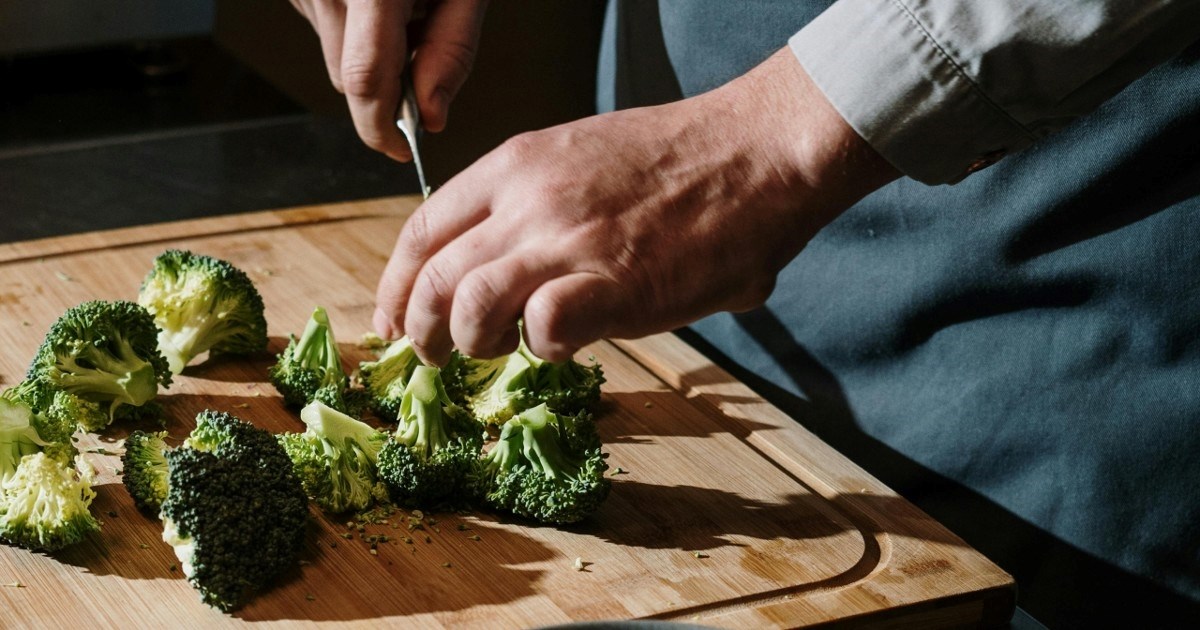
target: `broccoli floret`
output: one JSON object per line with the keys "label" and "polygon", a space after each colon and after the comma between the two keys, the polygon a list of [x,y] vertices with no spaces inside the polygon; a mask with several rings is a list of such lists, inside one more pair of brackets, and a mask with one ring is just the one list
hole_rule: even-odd
{"label": "broccoli floret", "polygon": [[595,511],[607,496],[611,484],[604,474],[607,466],[592,419],[586,411],[573,416],[559,416],[551,412],[542,404],[513,417],[502,426],[500,437],[491,450],[479,460],[472,475],[474,494],[487,506],[544,523],[563,524],[579,521]]}
{"label": "broccoli floret", "polygon": [[138,302],[150,312],[160,330],[157,337],[160,351],[165,355],[172,373],[177,374],[198,355],[204,352],[244,355],[262,351],[267,345],[267,326],[262,298],[246,274],[226,261],[181,250],[167,250],[157,257],[139,292]]}
{"label": "broccoli floret", "polygon": [[166,360],[158,351],[156,326],[151,315],[142,306],[126,301],[91,301],[69,309],[51,327],[37,353],[27,375],[28,379],[40,379],[87,402],[95,403],[107,412],[107,425],[113,418],[126,414],[120,409],[142,406],[156,396],[160,382],[164,387],[170,384],[171,376]]}
{"label": "broccoli floret", "polygon": [[552,363],[539,358],[530,351],[522,339],[517,351],[530,362],[531,372],[528,396],[525,402],[535,404],[545,403],[551,411],[561,414],[574,414],[580,411],[590,409],[599,401],[601,385],[605,382],[601,366],[593,360],[592,364],[586,366],[573,360],[557,363]]}
{"label": "broccoli floret", "polygon": [[467,407],[478,421],[489,424],[501,424],[523,410],[532,406],[532,365],[524,355],[518,352],[497,359],[483,360],[468,358],[464,359],[460,391],[466,393],[465,402]]}
{"label": "broccoli floret", "polygon": [[468,408],[477,419],[488,424],[501,424],[517,413],[544,403],[554,412],[569,415],[592,407],[599,400],[601,383],[605,380],[599,363],[587,366],[571,360],[560,363],[547,362],[533,354],[522,340],[516,352],[494,359],[476,359],[456,353],[443,371],[447,390],[455,402]]}
{"label": "broccoli floret", "polygon": [[164,540],[172,545],[185,575],[205,603],[227,612],[237,607],[255,592],[269,585],[280,573],[297,564],[308,514],[303,488],[292,471],[289,459],[270,433],[228,414],[205,410],[197,418],[197,427],[182,446],[166,452],[168,493],[161,507]]}
{"label": "broccoli floret", "polygon": [[308,428],[304,433],[288,433],[277,436],[309,496],[326,511],[333,513],[367,508],[375,501],[386,496],[386,491],[378,481],[376,465],[380,450],[389,435],[316,400],[305,407],[299,415]]}
{"label": "broccoli floret", "polygon": [[372,407],[372,398],[366,390],[359,388],[346,388],[336,384],[323,386],[313,393],[310,402],[319,401],[334,409],[352,417],[359,418],[363,416],[366,411]]}
{"label": "broccoli floret", "polygon": [[286,404],[293,407],[302,407],[311,402],[316,392],[322,387],[333,386],[344,389],[350,384],[341,364],[340,353],[326,311],[321,307],[316,307],[313,312],[301,337],[291,336],[288,346],[277,358],[277,362],[269,370],[269,378],[284,398]]}
{"label": "broccoli floret", "polygon": [[8,478],[16,469],[22,457],[39,452],[46,452],[48,456],[68,466],[78,453],[71,440],[76,427],[69,418],[52,415],[44,411],[46,395],[55,395],[35,381],[28,380],[0,394],[0,481]]}
{"label": "broccoli floret", "polygon": [[374,361],[360,363],[359,374],[366,391],[370,395],[372,408],[382,418],[389,421],[396,421],[403,395],[414,370],[422,364],[413,347],[409,338],[405,336],[389,345],[382,355]]}
{"label": "broccoli floret", "polygon": [[7,542],[35,550],[54,551],[83,539],[87,534],[99,530],[99,524],[89,511],[90,505],[95,496],[91,466],[81,461],[72,466],[43,452],[23,456],[14,472],[0,484],[0,537]]}
{"label": "broccoli floret", "polygon": [[378,461],[379,477],[387,486],[393,500],[409,505],[431,506],[459,495],[472,468],[482,445],[483,427],[451,403],[446,393],[438,369],[421,365],[414,371],[402,397],[397,431],[381,450]]}
{"label": "broccoli floret", "polygon": [[131,433],[125,440],[125,450],[122,456],[122,482],[139,508],[152,514],[157,515],[167,495],[168,485],[167,480],[168,470],[166,456],[169,447],[165,441],[168,434],[164,431],[151,433],[138,430]]}

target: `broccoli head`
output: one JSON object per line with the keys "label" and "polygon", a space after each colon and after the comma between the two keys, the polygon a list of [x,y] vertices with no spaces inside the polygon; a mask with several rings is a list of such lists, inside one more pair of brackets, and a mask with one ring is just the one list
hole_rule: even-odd
{"label": "broccoli head", "polygon": [[610,482],[604,475],[607,465],[593,421],[587,411],[571,416],[559,416],[551,412],[542,404],[513,417],[502,426],[500,437],[492,449],[477,462],[472,478],[473,493],[489,507],[544,523],[563,524],[579,521],[595,511],[606,498],[610,488]]}
{"label": "broccoli head", "polygon": [[593,363],[590,367],[571,360],[560,363],[552,363],[539,358],[530,351],[522,339],[516,352],[494,359],[476,359],[455,353],[444,370],[447,391],[455,402],[468,408],[477,419],[488,424],[500,424],[522,411],[544,403],[553,412],[570,415],[592,407],[599,400],[601,384],[605,381],[600,365]]}
{"label": "broccoli head", "polygon": [[13,473],[0,484],[0,537],[10,543],[35,550],[54,551],[78,542],[91,532],[99,530],[100,525],[88,510],[95,495],[92,489],[93,471],[89,464],[79,461],[73,466],[43,452],[23,456]]}
{"label": "broccoli head", "polygon": [[391,421],[396,419],[407,384],[415,369],[422,364],[417,356],[410,340],[405,336],[389,345],[376,361],[360,363],[359,370],[361,380],[371,399],[372,407],[381,418]]}
{"label": "broccoli head", "polygon": [[159,348],[166,358],[171,372],[177,374],[198,355],[205,352],[246,355],[262,351],[267,345],[267,327],[262,299],[252,282],[244,272],[223,260],[182,250],[167,250],[157,257],[139,292],[138,302],[152,314],[159,329],[158,338]]}
{"label": "broccoli head", "polygon": [[399,427],[381,451],[378,460],[379,477],[385,484],[394,500],[407,504],[431,506],[456,496],[463,487],[482,446],[483,427],[450,402],[437,369],[421,365],[415,369],[404,392],[399,412]]}
{"label": "broccoli head", "polygon": [[529,361],[531,371],[528,394],[526,404],[546,404],[550,410],[560,414],[574,414],[580,411],[590,409],[599,401],[601,385],[605,382],[601,366],[593,360],[590,366],[572,360],[556,363],[545,361],[532,353],[522,339],[517,351]]}
{"label": "broccoli head", "polygon": [[170,384],[171,376],[166,360],[158,351],[157,336],[158,330],[151,315],[142,306],[126,301],[91,301],[68,309],[51,327],[37,353],[27,375],[28,379],[39,379],[56,388],[104,408],[108,417],[106,424],[119,415],[121,406],[140,407],[155,397],[160,383],[165,387]]}
{"label": "broccoli head", "polygon": [[39,410],[45,407],[45,397],[55,395],[35,381],[27,380],[19,385],[4,391],[0,396],[0,482],[13,474],[24,456],[45,451],[48,456],[66,465],[72,461],[78,452],[71,440],[76,427],[70,420],[61,416],[54,416]]}
{"label": "broccoli head", "polygon": [[152,433],[138,430],[131,433],[125,440],[125,450],[122,456],[122,482],[140,509],[157,515],[167,495],[168,487],[167,479],[168,471],[166,456],[169,447],[165,441],[167,435],[166,431]]}
{"label": "broccoli head", "polygon": [[166,451],[168,492],[161,508],[164,541],[172,545],[185,574],[204,602],[223,611],[233,610],[254,593],[269,585],[278,575],[297,564],[308,515],[306,498],[301,484],[292,471],[290,462],[272,434],[228,414],[206,410],[197,417],[197,427],[181,447]]}
{"label": "broccoli head", "polygon": [[321,307],[317,307],[312,314],[300,339],[291,336],[288,346],[277,356],[277,361],[269,370],[269,378],[282,395],[286,404],[293,407],[303,407],[313,400],[315,393],[323,387],[332,386],[343,389],[348,387],[349,382],[341,364],[340,353],[326,311]]}
{"label": "broccoli head", "polygon": [[367,508],[375,501],[385,497],[387,493],[377,479],[377,460],[381,448],[388,438],[386,434],[319,401],[315,401],[304,407],[300,415],[307,428],[304,433],[288,433],[277,436],[309,496],[326,511],[334,513]]}

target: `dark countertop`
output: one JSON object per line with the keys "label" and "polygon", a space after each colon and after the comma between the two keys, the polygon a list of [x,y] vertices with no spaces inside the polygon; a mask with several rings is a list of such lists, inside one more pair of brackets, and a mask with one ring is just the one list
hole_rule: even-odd
{"label": "dark countertop", "polygon": [[292,116],[63,144],[48,147],[0,151],[0,204],[5,216],[0,243],[151,223],[258,210],[420,192],[413,167],[395,163],[361,145],[349,121],[305,115]]}

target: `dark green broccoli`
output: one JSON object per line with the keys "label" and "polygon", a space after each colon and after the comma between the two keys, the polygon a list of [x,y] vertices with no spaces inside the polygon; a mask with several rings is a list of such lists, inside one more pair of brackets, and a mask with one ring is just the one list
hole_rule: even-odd
{"label": "dark green broccoli", "polygon": [[121,457],[122,465],[122,482],[139,508],[157,516],[168,490],[167,476],[168,472],[166,453],[170,448],[165,441],[167,432],[148,432],[136,430],[125,439],[125,450]]}
{"label": "dark green broccoli", "polygon": [[[171,376],[166,360],[158,351],[157,336],[158,330],[151,315],[142,306],[126,301],[94,301],[81,304],[66,311],[52,326],[41,345],[27,374],[27,379],[38,379],[103,409],[106,413],[105,426],[117,417],[128,416],[128,409],[144,405],[156,396],[160,382],[164,387],[170,384]],[[92,410],[80,424],[90,429],[102,428],[93,425],[101,421]]]}
{"label": "dark green broccoli", "polygon": [[161,508],[164,541],[172,545],[184,573],[204,602],[223,611],[233,610],[283,572],[297,565],[308,516],[306,496],[292,469],[290,461],[271,434],[231,415],[207,410],[197,417],[197,426],[182,446],[166,452],[168,492]]}
{"label": "dark green broccoli", "polygon": [[340,353],[326,311],[321,307],[316,307],[313,312],[301,337],[291,336],[288,346],[278,355],[276,364],[269,369],[269,378],[283,396],[286,404],[293,407],[303,407],[312,401],[317,391],[323,387],[332,386],[342,389],[348,388],[349,382],[341,364]]}
{"label": "dark green broccoli", "polygon": [[595,511],[607,496],[611,484],[604,475],[607,465],[593,421],[586,410],[574,416],[557,416],[543,404],[525,411],[505,422],[498,440],[491,450],[479,460],[472,475],[472,485],[475,496],[489,507],[544,523],[563,524],[579,521]]}
{"label": "dark green broccoli", "polygon": [[463,488],[482,447],[483,427],[449,401],[437,369],[421,365],[414,370],[402,397],[397,430],[381,450],[378,460],[379,477],[386,484],[393,500],[405,504],[431,507],[458,496]]}
{"label": "dark green broccoli", "polygon": [[386,497],[386,489],[378,482],[376,465],[380,449],[387,440],[388,434],[315,400],[304,408],[300,415],[307,428],[304,433],[288,433],[277,436],[309,496],[326,511],[336,513],[348,510],[361,510]]}
{"label": "dark green broccoli", "polygon": [[392,342],[378,359],[374,361],[360,363],[359,369],[360,377],[366,391],[370,395],[372,407],[381,418],[392,422],[396,420],[407,384],[415,369],[422,364],[417,356],[409,338],[406,336],[396,341]]}
{"label": "dark green broccoli", "polygon": [[601,385],[605,382],[601,366],[593,360],[591,365],[584,365],[573,360],[557,363],[548,362],[534,355],[522,341],[517,351],[530,362],[531,372],[529,391],[529,402],[536,404],[545,403],[554,413],[571,415],[584,410],[589,410],[599,401]]}
{"label": "dark green broccoli", "polygon": [[534,355],[522,340],[516,352],[496,359],[475,359],[456,353],[443,371],[448,391],[455,402],[468,408],[477,419],[488,424],[500,424],[519,412],[544,403],[554,412],[570,415],[592,407],[599,399],[601,384],[605,381],[599,364],[586,366],[574,361],[555,363],[548,362]]}
{"label": "dark green broccoli", "polygon": [[14,472],[0,484],[0,537],[7,542],[35,550],[54,551],[78,542],[90,533],[99,530],[99,524],[90,512],[90,506],[95,496],[93,489],[93,469],[80,459],[74,466],[44,452],[23,456]]}
{"label": "dark green broccoli", "polygon": [[267,343],[267,327],[262,299],[254,285],[246,274],[226,261],[181,250],[167,250],[157,257],[139,292],[138,302],[152,314],[159,329],[158,344],[173,374],[178,374],[197,356],[206,351],[223,354],[248,355],[264,350]]}
{"label": "dark green broccoli", "polygon": [[75,425],[38,412],[23,399],[41,396],[35,384],[27,382],[0,394],[0,538],[10,543],[34,549],[52,551],[79,541],[88,533],[99,529],[99,524],[90,514],[89,507],[93,498],[91,468],[81,461],[74,461],[77,452],[70,440]]}

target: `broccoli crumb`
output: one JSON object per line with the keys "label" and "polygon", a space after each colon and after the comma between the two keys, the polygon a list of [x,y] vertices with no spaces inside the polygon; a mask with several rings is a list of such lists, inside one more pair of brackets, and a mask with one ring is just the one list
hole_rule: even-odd
{"label": "broccoli crumb", "polygon": [[584,571],[587,563],[585,563],[581,557],[577,557],[574,562],[573,565],[574,570],[579,571]]}
{"label": "broccoli crumb", "polygon": [[176,564],[170,564],[168,568],[169,572],[173,573],[177,571],[178,567]]}
{"label": "broccoli crumb", "polygon": [[118,516],[116,512],[112,510],[108,510],[107,515],[111,518],[117,518],[117,516]]}
{"label": "broccoli crumb", "polygon": [[3,584],[4,587],[13,588],[26,588],[26,585],[19,581],[14,581],[12,582]]}
{"label": "broccoli crumb", "polygon": [[481,537],[478,535],[473,535],[469,537],[469,538],[474,541],[481,541]]}
{"label": "broccoli crumb", "polygon": [[644,407],[648,409],[653,408],[653,406],[654,406],[652,402],[647,401],[644,403]]}
{"label": "broccoli crumb", "polygon": [[440,565],[444,568],[452,568],[452,564],[449,562],[445,562]]}
{"label": "broccoli crumb", "polygon": [[139,549],[145,550],[150,548],[148,544],[142,543],[139,544]]}
{"label": "broccoli crumb", "polygon": [[624,474],[628,474],[628,471],[627,471],[622,468],[618,466],[618,467],[615,468],[611,474],[613,476]]}
{"label": "broccoli crumb", "polygon": [[425,542],[427,543],[431,543],[432,541],[431,537],[427,535],[424,538]]}
{"label": "broccoli crumb", "polygon": [[471,529],[470,527],[465,524],[458,524],[456,528],[459,531],[467,531]]}
{"label": "broccoli crumb", "polygon": [[67,282],[71,282],[75,281],[75,278],[61,271],[55,271],[55,275],[60,281]]}
{"label": "broccoli crumb", "polygon": [[370,554],[377,557],[378,553],[376,548],[371,548],[369,551]]}
{"label": "broccoli crumb", "polygon": [[305,599],[308,601],[315,601],[316,597],[312,594],[306,594]]}
{"label": "broccoli crumb", "polygon": [[709,555],[701,552],[696,551],[698,552],[693,552],[693,556],[698,559],[704,559],[709,557]]}

